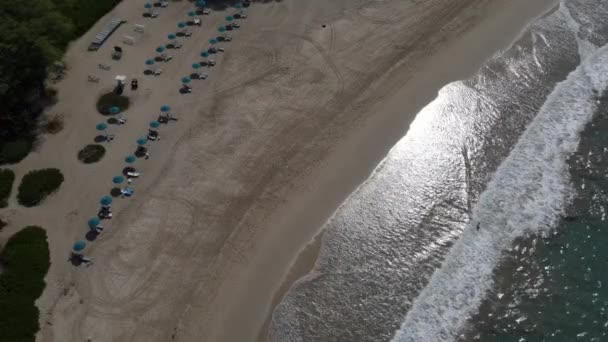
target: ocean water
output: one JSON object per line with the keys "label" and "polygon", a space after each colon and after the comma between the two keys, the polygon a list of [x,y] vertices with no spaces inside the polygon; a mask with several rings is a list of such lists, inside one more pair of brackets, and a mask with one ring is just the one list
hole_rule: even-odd
{"label": "ocean water", "polygon": [[440,91],[438,97],[418,114],[407,135],[395,146],[367,182],[348,198],[327,224],[319,260],[313,272],[294,285],[274,311],[269,333],[272,341],[570,341],[605,341],[608,328],[606,284],[600,271],[607,260],[600,241],[606,241],[606,167],[608,151],[601,129],[607,126],[601,121],[608,79],[608,1],[588,0],[563,0],[559,7],[529,26],[509,50],[489,61],[473,79],[449,84]]}

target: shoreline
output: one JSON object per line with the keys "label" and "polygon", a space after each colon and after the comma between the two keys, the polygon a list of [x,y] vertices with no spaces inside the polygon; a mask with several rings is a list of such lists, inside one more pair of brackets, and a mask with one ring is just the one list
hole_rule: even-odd
{"label": "shoreline", "polygon": [[[547,1],[542,4],[532,4],[527,16],[518,18],[524,23],[511,25],[507,35],[502,37],[500,41],[494,41],[494,47],[484,51],[476,51],[483,56],[466,66],[467,70],[455,72],[458,76],[452,76],[451,79],[437,88],[435,94],[444,86],[454,81],[461,80],[474,76],[478,69],[482,66],[496,54],[504,50],[516,41],[530,23],[554,10],[558,4],[558,1]],[[306,245],[297,255],[293,266],[289,268],[287,276],[281,282],[280,288],[274,294],[272,306],[260,331],[257,342],[271,340],[269,326],[275,308],[288,291],[301,280],[315,270],[317,262],[323,254],[323,246],[321,240],[312,242],[321,245],[313,247],[318,249],[314,255],[309,254],[310,245]],[[483,26],[494,26],[490,22],[492,18],[484,18],[478,26],[465,34],[466,38],[460,37],[447,46],[442,47],[447,51],[441,53],[445,56],[451,56],[450,50],[462,48],[458,46],[458,40],[465,40],[465,44],[472,44],[481,35],[487,37]],[[311,270],[302,275],[297,267],[297,263],[312,264]],[[419,105],[413,109],[417,114],[427,104],[433,101],[429,96],[428,101],[420,101]],[[347,201],[350,196],[355,193],[360,186],[364,185],[368,178],[356,186],[341,203]],[[382,159],[400,139],[396,139],[390,148],[383,150]],[[330,216],[319,229],[318,235],[323,235],[323,228],[331,218]],[[491,11],[501,12],[502,4],[496,4]],[[504,21],[511,13],[498,13]],[[381,168],[381,160],[378,160],[374,165]],[[401,138],[407,134],[407,129],[401,134]],[[300,274],[299,278],[294,277],[294,273]],[[408,125],[415,119],[415,113]],[[370,169],[369,176],[371,177],[373,169]],[[518,5],[524,6],[528,4],[519,3]],[[433,56],[437,58],[442,59],[441,56]],[[435,62],[435,65],[440,65],[440,62]],[[339,211],[339,206],[334,212]],[[308,259],[307,262],[301,259]],[[511,8],[512,12],[516,10]],[[500,23],[494,25],[501,25]]]}
{"label": "shoreline", "polygon": [[[107,17],[120,13],[126,19],[142,11],[133,4],[122,3],[68,49],[73,68],[61,84],[60,104],[53,110],[66,110],[67,128],[26,159],[18,169],[58,165],[70,180],[55,198],[39,207],[37,219],[47,219],[53,264],[47,278],[47,289],[39,301],[42,323],[39,338],[45,341],[72,340],[93,336],[95,340],[163,340],[173,331],[179,341],[205,336],[212,340],[229,340],[239,334],[247,339],[258,335],[266,315],[281,292],[290,282],[282,283],[301,251],[319,232],[324,223],[354,189],[366,179],[394,143],[401,138],[418,111],[432,99],[441,86],[475,71],[475,57],[486,59],[503,44],[485,32],[469,36],[466,46],[445,46],[440,37],[453,37],[444,31],[435,38],[444,52],[425,60],[425,68],[415,70],[418,64],[390,66],[387,77],[370,76],[373,85],[352,93],[361,97],[339,104],[313,89],[293,87],[292,106],[255,107],[254,83],[255,71],[237,69],[248,58],[266,65],[264,51],[246,52],[250,45],[261,41],[254,31],[239,33],[245,45],[234,45],[244,56],[225,55],[226,63],[219,66],[226,84],[238,84],[244,99],[229,103],[223,98],[232,94],[217,81],[211,80],[202,98],[208,104],[193,104],[193,99],[176,97],[173,83],[168,87],[149,81],[135,96],[129,124],[143,124],[160,103],[157,98],[173,98],[179,111],[184,115],[177,126],[168,127],[150,162],[140,167],[147,177],[139,181],[136,203],[118,204],[112,227],[89,250],[99,262],[91,269],[72,269],[61,262],[73,236],[83,233],[82,221],[92,212],[93,199],[104,192],[137,132],[122,132],[103,161],[92,170],[81,165],[68,153],[57,161],[51,158],[54,148],[78,149],[83,142],[83,127],[93,127],[99,116],[78,113],[91,110],[93,99],[102,89],[87,85],[86,97],[79,93],[83,83],[78,77],[86,74],[102,57],[102,51],[82,62],[82,46]],[[264,21],[276,21],[278,62],[293,70],[301,60],[290,55],[300,53],[323,67],[302,69],[302,75],[332,74],[321,81],[320,89],[339,89],[336,96],[343,96],[356,77],[332,59],[337,58],[350,68],[340,49],[351,43],[339,36],[350,28],[341,16],[329,26],[333,37],[327,38],[321,29],[303,31],[307,38],[292,47],[281,34],[281,25],[290,26],[282,16],[303,13],[320,20],[325,6],[335,12],[349,2],[309,5],[286,2],[281,4],[255,5],[245,26],[272,27]],[[297,132],[268,122],[262,114],[285,112],[300,121],[298,107],[319,111],[317,104],[298,102],[299,90],[336,111],[359,112],[354,120],[344,116],[328,122],[321,135],[303,136],[297,156],[289,151],[274,151],[268,144],[290,145]],[[154,35],[166,32],[169,24],[158,23],[111,73],[132,74],[147,54],[143,49],[155,46]],[[268,159],[245,157],[254,153],[274,155],[269,161],[285,168],[251,179],[237,172],[241,168],[252,173]],[[23,208],[8,207],[18,216],[10,228],[34,221]],[[417,61],[433,47],[424,45],[411,47],[408,62]],[[177,82],[184,68],[177,64],[167,65],[168,82]],[[283,70],[271,64],[269,73],[258,77],[281,78]],[[252,113],[245,123],[221,113]],[[511,30],[519,32],[508,13],[493,13],[511,24]],[[194,59],[199,52],[186,48],[184,62]],[[261,187],[242,193],[244,186],[259,183]],[[90,199],[89,209],[80,210],[82,198]],[[351,15],[374,14],[374,6]],[[187,8],[187,4],[172,3],[169,10]],[[223,329],[236,323],[244,328],[240,331]],[[371,67],[359,57],[357,61],[362,70]],[[184,294],[174,294],[175,283],[184,288]],[[173,274],[171,267],[178,267],[188,275]],[[254,126],[270,135],[255,136]],[[276,11],[275,17],[265,18],[263,11]],[[292,82],[310,83],[303,75]],[[522,20],[519,12],[509,5],[516,19]],[[201,127],[208,127],[203,138],[197,134]],[[238,144],[244,135],[251,147]],[[192,222],[204,219],[207,226],[201,227]],[[86,181],[106,177],[108,183]],[[521,1],[518,6],[542,6]],[[313,256],[307,256],[305,264],[314,264]],[[460,57],[461,69],[451,64]],[[142,245],[133,247],[133,239]],[[182,14],[170,12],[177,19]],[[197,177],[187,172],[205,174]],[[270,87],[263,82],[258,88]],[[403,98],[414,99],[404,104]],[[367,112],[376,114],[366,119]]]}

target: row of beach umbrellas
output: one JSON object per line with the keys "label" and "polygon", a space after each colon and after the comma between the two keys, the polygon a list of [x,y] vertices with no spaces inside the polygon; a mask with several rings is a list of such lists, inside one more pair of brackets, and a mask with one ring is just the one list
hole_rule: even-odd
{"label": "row of beach umbrellas", "polygon": [[[87,221],[87,225],[90,230],[95,231],[100,227],[101,221],[100,217],[92,217]],[[78,254],[86,248],[87,244],[83,241],[77,241],[72,245],[73,252]],[[113,199],[110,195],[105,195],[100,198],[99,203],[101,206],[108,207],[113,203]],[[125,182],[126,178],[120,174],[112,178],[112,184],[119,185]],[[148,143],[148,139],[145,135],[136,140],[137,146],[144,146]],[[134,155],[127,155],[124,160],[127,164],[132,164],[137,161],[137,157]],[[149,122],[149,127],[155,129],[160,128],[160,122],[156,120]],[[167,114],[172,109],[167,104],[160,107],[161,113]],[[107,129],[107,124],[101,123],[97,125],[97,130],[103,130]],[[116,111],[111,111],[119,114],[120,110]]]}
{"label": "row of beach umbrellas", "polygon": [[[102,220],[98,217],[92,217],[87,222],[88,229],[95,230],[100,226]],[[77,241],[72,245],[73,252],[80,254],[87,246],[86,242],[82,241]],[[110,206],[114,199],[108,195],[104,195],[98,202],[103,206]],[[112,184],[119,185],[125,181],[125,177],[121,175],[117,175],[112,178]],[[96,125],[97,131],[104,131],[107,137],[108,124],[103,122]],[[135,155],[127,155],[124,160],[127,164],[132,164],[136,162],[137,158]],[[144,136],[137,139],[137,146],[145,146],[148,142],[148,138]],[[115,115],[120,113],[121,109],[117,106],[113,106],[108,109],[109,113]],[[206,5],[205,0],[196,0],[196,7],[203,9]],[[149,127],[155,129],[160,126],[160,122],[154,120],[149,123]],[[167,104],[160,107],[161,113],[169,113],[171,109]],[[176,42],[177,35],[172,33],[167,36],[170,41]],[[164,53],[166,49],[165,45],[156,48],[156,52],[160,53]],[[154,59],[149,59],[144,63],[149,66],[156,64]],[[188,25],[184,22],[178,22],[178,28],[184,29]],[[181,81],[186,84],[191,81],[191,77],[183,77]],[[219,26],[218,31],[223,34],[227,30],[225,26]],[[220,40],[213,38],[208,41],[213,45],[217,44]],[[196,11],[191,11],[187,13],[190,18],[196,16]],[[201,68],[201,63],[195,63],[191,65],[195,69]],[[201,56],[207,58],[209,55],[209,51],[202,51]],[[151,9],[154,6],[150,3],[147,3],[143,6],[147,9]],[[235,18],[232,16],[226,16],[227,22],[232,22]],[[235,8],[243,8],[240,2],[234,5]]]}

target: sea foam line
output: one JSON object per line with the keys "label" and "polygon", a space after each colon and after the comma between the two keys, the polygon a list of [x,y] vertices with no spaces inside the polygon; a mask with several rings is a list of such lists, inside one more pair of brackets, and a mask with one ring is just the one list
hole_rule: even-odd
{"label": "sea foam line", "polygon": [[[417,298],[392,341],[399,342],[453,341],[472,313],[476,311],[487,292],[493,284],[492,273],[500,258],[503,251],[511,246],[515,238],[530,232],[543,232],[554,226],[572,192],[569,181],[567,159],[577,149],[581,132],[591,119],[596,107],[596,95],[608,89],[608,45],[590,54],[566,80],[558,84],[505,161],[499,167],[474,209],[473,218],[460,240],[456,242],[446,257],[442,266],[435,271],[429,283]],[[481,221],[481,230],[475,230],[476,223]]]}

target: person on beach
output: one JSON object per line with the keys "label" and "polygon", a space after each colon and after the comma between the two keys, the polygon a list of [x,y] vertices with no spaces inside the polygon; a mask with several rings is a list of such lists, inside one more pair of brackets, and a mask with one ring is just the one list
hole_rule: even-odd
{"label": "person on beach", "polygon": [[480,229],[480,222],[478,222],[476,226],[476,230],[479,231]]}

